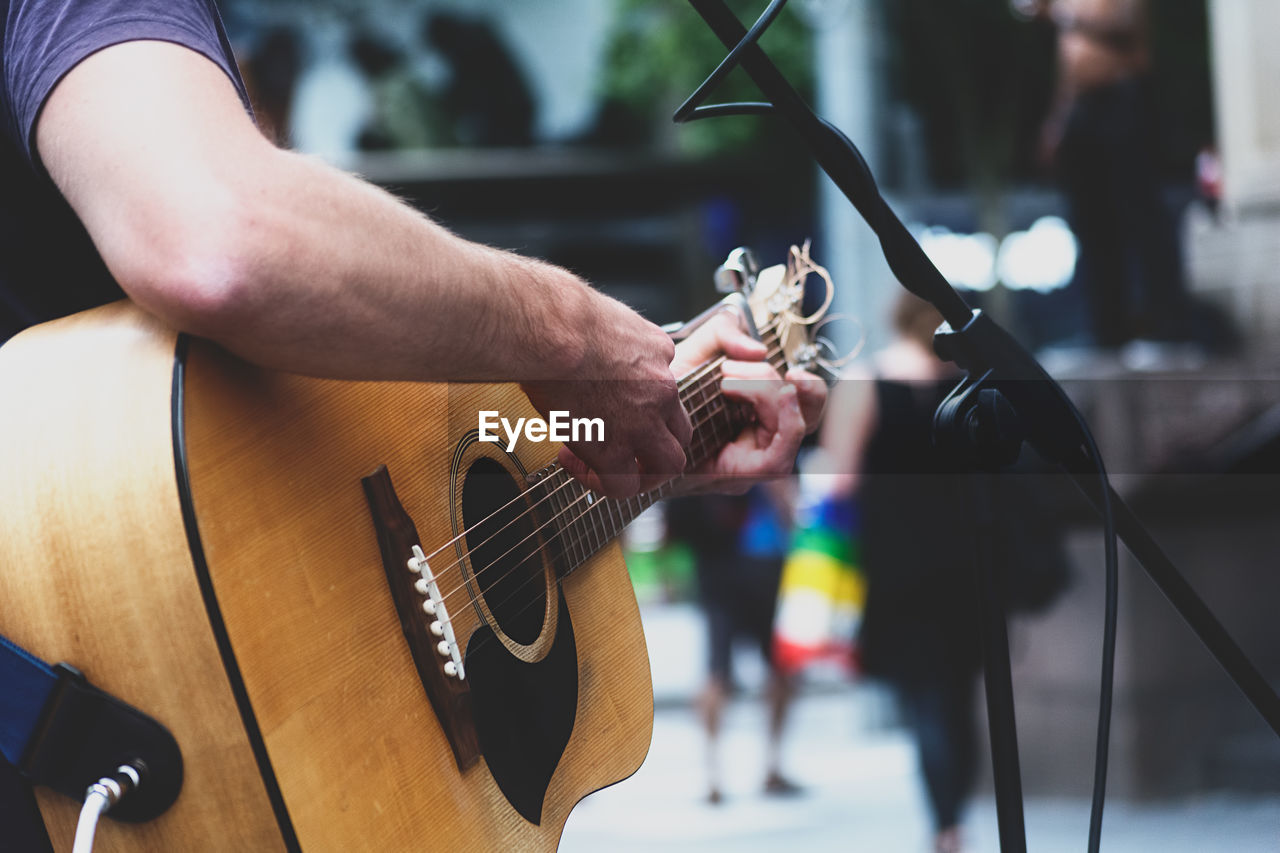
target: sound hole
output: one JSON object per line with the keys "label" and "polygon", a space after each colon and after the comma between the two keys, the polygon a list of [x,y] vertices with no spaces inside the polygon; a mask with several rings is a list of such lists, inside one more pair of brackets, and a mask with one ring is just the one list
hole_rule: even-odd
{"label": "sound hole", "polygon": [[462,490],[462,513],[471,568],[480,592],[500,629],[517,643],[529,645],[540,636],[546,605],[546,591],[535,523],[520,495],[520,487],[503,466],[493,459],[481,457],[468,468]]}

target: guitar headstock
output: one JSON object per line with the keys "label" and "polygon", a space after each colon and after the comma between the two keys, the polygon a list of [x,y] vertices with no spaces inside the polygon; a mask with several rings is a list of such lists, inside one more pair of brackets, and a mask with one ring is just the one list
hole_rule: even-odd
{"label": "guitar headstock", "polygon": [[[783,372],[789,368],[800,368],[814,373],[829,381],[835,380],[841,366],[855,356],[858,348],[841,356],[832,341],[821,333],[824,328],[842,316],[829,313],[835,291],[834,284],[827,270],[812,260],[809,253],[810,245],[808,241],[801,247],[792,246],[786,263],[760,269],[752,253],[746,248],[735,249],[715,273],[716,290],[730,294],[725,300],[738,296],[755,333],[770,346],[770,361]],[[808,298],[814,278],[822,289],[820,300]],[[806,303],[820,302],[816,308],[806,311]]]}

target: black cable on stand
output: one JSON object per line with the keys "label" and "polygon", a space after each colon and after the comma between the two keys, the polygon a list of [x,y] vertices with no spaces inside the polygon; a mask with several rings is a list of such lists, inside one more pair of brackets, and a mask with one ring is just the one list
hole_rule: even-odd
{"label": "black cable on stand", "polygon": [[[1272,729],[1280,736],[1280,698],[1111,488],[1099,452],[1084,420],[1066,395],[1022,346],[981,311],[973,311],[938,271],[883,198],[861,153],[839,129],[814,114],[756,43],[787,1],[773,0],[748,32],[721,0],[689,0],[730,53],[673,116],[677,122],[727,115],[779,115],[788,121],[819,164],[876,233],[888,265],[904,288],[934,305],[946,321],[934,339],[939,355],[966,370],[967,377],[938,409],[934,440],[952,444],[957,452],[971,454],[975,467],[989,470],[1011,463],[1024,438],[1044,457],[1065,469],[1102,516],[1105,528],[1106,562],[1106,601],[1100,702],[1089,850],[1099,849],[1105,788],[1116,630],[1118,572],[1117,529],[1131,552]],[[1026,850],[1020,787],[1003,611],[984,617],[984,644],[994,644],[986,669],[1001,669],[988,684],[988,700],[1005,731],[997,732],[993,719],[993,751],[1002,851]],[[766,102],[702,105],[708,92],[735,67],[743,67],[767,98]],[[984,600],[1000,607],[999,590],[984,581]]]}

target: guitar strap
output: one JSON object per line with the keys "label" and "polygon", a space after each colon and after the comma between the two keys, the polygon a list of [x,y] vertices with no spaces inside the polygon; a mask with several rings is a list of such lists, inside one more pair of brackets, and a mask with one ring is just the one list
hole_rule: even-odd
{"label": "guitar strap", "polygon": [[52,846],[34,799],[31,783],[16,769],[32,738],[58,678],[52,668],[0,635],[0,755],[0,825],[17,849],[52,853]]}
{"label": "guitar strap", "polygon": [[0,684],[5,685],[0,695],[0,751],[11,765],[19,766],[35,736],[49,700],[59,682],[59,676],[53,667],[36,658],[0,635]]}
{"label": "guitar strap", "polygon": [[82,802],[90,785],[126,763],[142,770],[142,781],[138,788],[112,808],[111,817],[126,821],[144,821],[161,814],[177,797],[183,778],[182,757],[176,741],[162,724],[90,684],[79,671],[64,663],[49,665],[0,634],[0,827],[33,825],[31,847],[19,845],[16,849],[48,850],[48,841],[29,787],[42,785]]}

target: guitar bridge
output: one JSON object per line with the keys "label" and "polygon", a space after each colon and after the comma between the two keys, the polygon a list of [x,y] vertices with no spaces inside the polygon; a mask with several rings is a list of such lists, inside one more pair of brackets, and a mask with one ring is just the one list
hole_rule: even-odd
{"label": "guitar bridge", "polygon": [[460,770],[466,770],[478,761],[481,751],[473,714],[472,696],[449,613],[433,572],[419,544],[420,538],[413,523],[396,495],[386,466],[380,467],[362,481],[377,536],[384,569],[401,627],[423,687],[451,747]]}
{"label": "guitar bridge", "polygon": [[415,591],[424,597],[421,607],[427,615],[435,618],[427,627],[432,635],[440,639],[436,647],[438,654],[449,659],[442,667],[445,674],[460,681],[465,679],[465,671],[462,657],[448,611],[424,552],[417,543],[412,546],[412,556],[407,562],[408,570],[421,576],[414,583]]}

